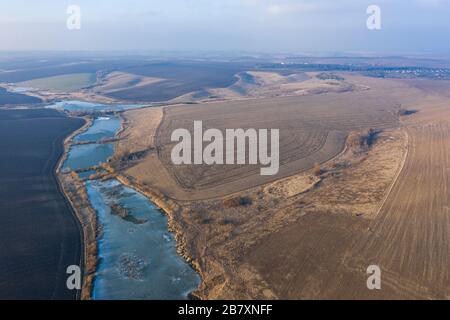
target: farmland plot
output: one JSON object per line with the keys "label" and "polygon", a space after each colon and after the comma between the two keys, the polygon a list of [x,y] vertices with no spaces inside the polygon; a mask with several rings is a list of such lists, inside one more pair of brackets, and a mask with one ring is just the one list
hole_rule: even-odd
{"label": "farmland plot", "polygon": [[[377,96],[375,91],[369,91],[294,97],[288,97],[203,104],[188,106],[175,106],[167,108],[161,125],[158,130],[157,141],[160,159],[178,185],[190,193],[182,195],[173,190],[171,196],[187,199],[195,199],[228,194],[291,175],[309,169],[316,163],[322,163],[334,157],[343,149],[346,136],[350,131],[372,127],[381,129],[397,126],[396,112],[398,105],[395,99],[387,97],[381,98]],[[221,130],[238,128],[273,129],[280,129],[280,170],[276,176],[260,176],[258,165],[188,165],[174,166],[171,161],[171,151],[175,143],[170,141],[171,134],[175,129],[184,128],[193,131],[193,121],[202,121],[204,128],[217,128]]]}

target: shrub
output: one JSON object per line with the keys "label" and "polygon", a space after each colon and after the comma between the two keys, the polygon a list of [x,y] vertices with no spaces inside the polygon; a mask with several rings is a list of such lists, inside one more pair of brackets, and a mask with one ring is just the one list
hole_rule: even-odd
{"label": "shrub", "polygon": [[242,206],[247,206],[252,204],[252,202],[251,198],[247,197],[236,197],[228,199],[227,199],[223,201],[224,206],[228,208],[230,208]]}
{"label": "shrub", "polygon": [[313,167],[313,174],[316,176],[320,176],[323,172],[320,164],[319,163],[315,163]]}

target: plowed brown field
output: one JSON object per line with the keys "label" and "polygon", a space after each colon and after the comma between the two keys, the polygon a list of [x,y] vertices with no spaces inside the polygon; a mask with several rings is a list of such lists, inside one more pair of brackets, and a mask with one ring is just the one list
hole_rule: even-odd
{"label": "plowed brown field", "polygon": [[[450,197],[448,193],[450,182],[450,99],[440,93],[445,91],[442,83],[397,81],[350,76],[350,80],[368,88],[363,91],[307,96],[239,101],[168,107],[158,130],[155,144],[158,152],[150,152],[147,156],[123,171],[139,187],[157,190],[180,205],[170,210],[184,253],[193,259],[202,276],[202,285],[196,293],[201,298],[276,298],[427,299],[450,298]],[[193,120],[202,120],[206,128],[280,128],[281,136],[280,150],[282,166],[278,175],[262,179],[252,166],[235,167],[173,166],[170,162],[170,134],[174,128],[191,128]],[[384,129],[368,152],[354,152],[349,148],[338,156],[347,135],[369,127]],[[381,290],[369,290],[366,285],[368,265],[378,265],[381,270]],[[226,199],[237,196],[251,198],[251,204],[235,207],[226,205]],[[307,159],[325,163],[320,177],[315,176],[310,169],[312,165]],[[416,109],[417,113],[399,118],[397,112],[399,108]],[[342,134],[327,147],[327,138],[333,131]],[[429,89],[438,85],[438,91]]]}
{"label": "plowed brown field", "polygon": [[[312,168],[315,163],[323,163],[336,156],[343,150],[345,139],[349,132],[366,128],[391,128],[398,125],[397,112],[401,103],[397,96],[386,91],[389,85],[381,81],[364,78],[347,77],[361,87],[365,86],[370,89],[350,92],[288,97],[221,102],[192,105],[180,105],[166,108],[162,122],[158,130],[156,142],[158,150],[158,156],[166,171],[176,183],[163,191],[176,199],[190,200],[201,199],[227,195],[298,173]],[[171,159],[171,150],[176,143],[170,141],[171,134],[175,129],[184,128],[193,132],[193,121],[202,121],[204,129],[215,128],[222,130],[239,128],[280,129],[280,170],[276,176],[261,176],[259,171],[260,165],[173,165]],[[399,92],[405,90],[404,86],[394,82],[390,85],[397,86]]]}
{"label": "plowed brown field", "polygon": [[[425,96],[420,100],[410,105],[420,112],[403,119],[402,125],[408,136],[408,153],[403,167],[378,214],[372,221],[345,216],[334,216],[323,212],[308,216],[270,236],[254,247],[249,255],[251,263],[264,275],[269,287],[274,287],[279,296],[287,298],[335,298],[370,299],[450,299],[450,197],[448,191],[450,184],[449,168],[450,152],[450,99],[440,96]],[[366,267],[375,264],[382,269],[382,290],[368,290],[366,286]],[[291,244],[280,250],[280,243]]]}

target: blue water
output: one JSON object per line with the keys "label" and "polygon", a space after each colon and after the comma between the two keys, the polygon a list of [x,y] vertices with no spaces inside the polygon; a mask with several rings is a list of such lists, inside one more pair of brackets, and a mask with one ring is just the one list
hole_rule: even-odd
{"label": "blue water", "polygon": [[[167,229],[167,218],[144,196],[132,189],[124,186],[115,180],[102,181],[96,180],[86,182],[88,194],[102,227],[102,235],[98,242],[98,252],[99,262],[93,288],[93,299],[186,299],[189,293],[199,285],[199,277],[195,272],[182,258],[177,255],[174,237]],[[139,219],[140,223],[127,221],[116,215],[111,214],[111,207],[114,203],[126,208],[130,214]]]}
{"label": "blue water", "polygon": [[73,140],[78,142],[81,141],[98,141],[105,138],[113,138],[119,129],[121,124],[120,119],[114,116],[110,116],[106,117],[99,117],[95,119],[92,126],[86,131],[76,136]]}
{"label": "blue water", "polygon": [[[91,143],[92,144],[73,145],[70,150],[67,158],[62,167],[65,169],[77,170],[99,165],[104,162],[114,154],[114,147],[112,143]],[[120,119],[114,116],[108,117],[99,117],[94,120],[92,126],[87,129],[86,131],[74,137],[73,140],[77,142],[84,142],[88,141],[93,142],[97,142],[106,138],[113,138],[120,127]],[[85,178],[94,172],[89,173],[80,173],[80,178]]]}
{"label": "blue water", "polygon": [[45,107],[47,108],[62,109],[68,111],[118,111],[131,109],[140,108],[151,105],[152,104],[104,104],[87,102],[74,100],[64,100],[66,101],[61,101]]}
{"label": "blue water", "polygon": [[96,173],[96,171],[94,170],[88,170],[90,171],[86,171],[78,173],[78,175],[80,178],[84,180],[89,178],[91,175]]}
{"label": "blue water", "polygon": [[[96,210],[100,232],[98,239],[98,266],[93,285],[92,297],[96,299],[187,299],[188,293],[196,289],[200,283],[200,279],[196,272],[176,253],[176,243],[172,234],[168,232],[168,224],[167,217],[144,196],[133,189],[124,186],[114,179],[104,181],[87,179],[94,171],[87,171],[79,174],[81,178],[86,179],[86,188],[92,207]],[[105,161],[113,154],[114,150],[113,144],[102,144],[94,143],[83,145],[73,145],[69,151],[68,157],[64,164],[64,168],[79,169],[87,168]],[[95,120],[89,129],[74,139],[80,141],[99,141],[105,138],[113,137],[115,132],[121,126],[116,117],[109,117]],[[111,213],[112,205],[119,205],[127,210],[132,219],[125,219]]]}
{"label": "blue water", "polygon": [[32,88],[24,87],[14,87],[10,89],[8,89],[8,91],[18,93],[25,93],[31,90],[32,90]]}
{"label": "blue water", "polygon": [[109,144],[94,144],[76,145],[72,146],[70,150],[67,158],[62,168],[66,169],[77,170],[87,168],[98,165],[104,162],[110,157],[114,154],[114,148],[112,144],[108,143]]}

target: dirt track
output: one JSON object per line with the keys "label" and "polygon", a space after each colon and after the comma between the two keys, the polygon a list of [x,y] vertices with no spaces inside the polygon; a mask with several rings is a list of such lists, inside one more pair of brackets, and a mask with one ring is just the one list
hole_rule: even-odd
{"label": "dirt track", "polygon": [[[448,193],[450,182],[449,168],[450,154],[450,101],[444,97],[428,97],[414,105],[419,112],[402,120],[403,126],[408,135],[408,154],[403,168],[378,215],[371,221],[349,217],[318,213],[300,219],[298,223],[287,227],[263,240],[250,255],[250,262],[257,266],[270,286],[274,286],[278,295],[287,298],[390,299],[450,299],[450,197]],[[382,290],[368,290],[366,286],[366,268],[374,263],[382,269]],[[276,246],[281,243],[289,243],[289,253],[284,249],[276,251]],[[279,264],[284,253],[285,264]],[[299,261],[294,268],[294,261]]]}
{"label": "dirt track", "polygon": [[450,184],[450,177],[448,173],[450,154],[448,147],[450,142],[450,124],[445,122],[439,122],[415,126],[408,126],[408,134],[410,138],[410,151],[404,167],[397,183],[388,198],[378,217],[370,227],[371,232],[362,238],[352,250],[355,256],[360,256],[377,264],[382,268],[384,289],[387,295],[398,295],[407,298],[450,298],[450,276],[449,272],[450,260],[450,196],[447,189]]}

